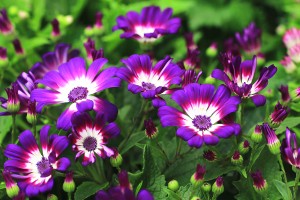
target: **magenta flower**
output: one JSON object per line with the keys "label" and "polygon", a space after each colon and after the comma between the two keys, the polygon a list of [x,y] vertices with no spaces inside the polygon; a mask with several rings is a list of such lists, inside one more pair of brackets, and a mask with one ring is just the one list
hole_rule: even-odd
{"label": "magenta flower", "polygon": [[135,55],[137,54],[131,56],[127,59],[123,59],[122,61],[126,66],[119,69],[117,76],[129,83],[128,86],[128,90],[135,94],[140,93],[146,99],[152,99],[153,106],[158,107],[165,104],[164,100],[159,97],[158,95],[163,93],[170,88],[171,85],[176,84],[180,84],[181,80],[181,75],[185,72],[176,65],[168,55],[165,59],[159,61],[153,68],[152,63],[150,57],[147,55]]}
{"label": "magenta flower", "polygon": [[34,64],[32,68],[31,67],[30,72],[34,75],[35,79],[38,79],[43,78],[46,73],[53,70],[57,70],[60,65],[67,62],[68,61],[72,58],[76,57],[80,54],[78,50],[70,50],[71,46],[67,44],[65,44],[61,43],[56,45],[54,52],[49,52],[43,55],[42,58],[43,62],[39,62]]}
{"label": "magenta flower", "polygon": [[21,55],[24,54],[24,51],[21,44],[20,40],[16,38],[16,40],[15,38],[12,42],[16,53],[17,54]]}
{"label": "magenta flower", "polygon": [[257,170],[256,172],[251,173],[251,176],[253,180],[253,186],[256,192],[261,193],[262,193],[266,190],[268,186],[267,182],[263,177],[261,171]]}
{"label": "magenta flower", "polygon": [[53,19],[51,23],[52,27],[52,33],[51,33],[53,37],[56,37],[60,35],[59,21],[55,18],[56,19]]}
{"label": "magenta flower", "polygon": [[[224,71],[219,69],[215,69],[212,73],[212,77],[223,81],[230,90],[242,98],[251,98],[256,106],[261,106],[265,104],[266,100],[264,96],[257,93],[264,89],[267,85],[270,78],[273,77],[277,70],[277,69],[273,64],[268,67],[264,67],[261,71],[259,78],[252,84],[257,65],[257,60],[255,55],[252,60],[248,60],[241,62],[241,57],[238,56],[233,58],[223,54],[224,58],[222,58],[223,62],[222,63],[226,62],[227,63],[224,67]],[[228,59],[228,61],[224,60]]]}
{"label": "magenta flower", "polygon": [[59,66],[58,71],[49,71],[39,82],[48,87],[45,89],[35,89],[31,94],[31,101],[36,100],[37,104],[37,107],[42,107],[50,104],[71,103],[70,107],[63,112],[58,119],[57,124],[57,128],[67,130],[71,127],[71,118],[72,114],[78,111],[83,112],[89,110],[99,111],[103,112],[107,120],[111,122],[117,117],[117,110],[116,106],[105,100],[92,96],[92,94],[99,92],[105,89],[120,86],[120,79],[115,77],[114,76],[117,70],[115,67],[111,67],[103,71],[99,75],[98,73],[107,61],[107,59],[101,58],[94,61],[86,71],[85,62],[83,58],[78,57],[70,60],[70,61]]}
{"label": "magenta flower", "polygon": [[268,146],[271,153],[276,155],[280,153],[280,145],[281,145],[279,140],[274,130],[270,127],[268,123],[263,123],[263,125],[261,127],[262,133],[263,133],[265,137],[267,142],[267,146]]}
{"label": "magenta flower", "polygon": [[250,25],[243,30],[243,33],[236,33],[235,36],[240,45],[245,52],[252,55],[255,55],[259,53],[261,49],[261,30],[258,28],[256,26],[254,22],[253,21]]}
{"label": "magenta flower", "polygon": [[291,73],[295,71],[297,67],[290,57],[289,56],[285,56],[283,60],[280,61],[280,63],[285,69],[287,73]]}
{"label": "magenta flower", "polygon": [[95,41],[90,38],[88,38],[87,42],[84,43],[84,46],[86,50],[88,59],[93,60],[93,61],[99,58],[104,58],[104,54],[103,49],[96,50],[95,45]]}
{"label": "magenta flower", "polygon": [[240,98],[230,96],[230,92],[228,88],[222,85],[218,87],[216,91],[213,85],[205,84],[200,85],[195,83],[186,86],[181,90],[174,92],[171,97],[178,105],[182,108],[183,112],[169,106],[159,107],[158,114],[163,127],[168,126],[175,126],[179,127],[176,133],[179,137],[188,142],[188,145],[192,147],[200,148],[203,143],[210,145],[216,145],[219,141],[219,137],[223,138],[227,138],[233,134],[238,134],[240,130],[240,126],[234,123],[228,124],[223,124],[219,122],[223,118],[231,113],[237,111],[238,105],[240,102]]}
{"label": "magenta flower", "polygon": [[39,147],[31,131],[27,130],[21,133],[19,137],[19,140],[22,146],[23,147],[13,144],[8,144],[3,154],[10,159],[4,163],[4,169],[8,170],[12,173],[12,177],[17,180],[19,186],[21,190],[25,192],[27,196],[31,197],[36,196],[40,193],[43,193],[51,190],[53,186],[54,182],[52,174],[53,170],[64,171],[70,166],[70,162],[68,158],[58,158],[61,153],[66,149],[69,143],[66,136],[51,135],[48,139],[48,133],[51,127],[47,125],[43,126],[40,132],[40,142],[42,151],[40,151]]}
{"label": "magenta flower", "polygon": [[170,34],[174,34],[179,30],[182,21],[178,18],[171,18],[173,12],[171,8],[168,8],[162,11],[161,11],[159,7],[155,6],[143,7],[141,14],[134,11],[131,11],[126,14],[126,16],[119,16],[117,19],[117,25],[113,26],[113,31],[120,29],[124,30],[124,33],[119,37],[124,38],[132,38],[137,40],[141,42],[152,42],[163,35]]}
{"label": "magenta flower", "polygon": [[201,70],[198,74],[194,71],[196,70],[186,70],[184,73],[182,83],[182,85],[181,83],[182,87],[184,87],[191,83],[198,83],[199,80],[202,73],[202,72]]}
{"label": "magenta flower", "polygon": [[285,119],[288,115],[290,111],[290,108],[287,107],[282,105],[278,102],[275,107],[273,112],[270,115],[270,120],[273,125],[277,126],[281,124]]}
{"label": "magenta flower", "polygon": [[93,121],[91,117],[86,113],[80,113],[78,112],[73,114],[72,119],[73,132],[70,136],[71,141],[73,150],[77,152],[75,159],[77,160],[81,155],[84,155],[82,163],[83,165],[87,165],[96,161],[95,153],[102,158],[111,157],[114,153],[113,149],[106,146],[110,138],[116,137],[120,134],[120,130],[117,125],[113,122],[106,125],[106,121],[107,122],[103,113],[97,113],[95,120]]}
{"label": "magenta flower", "polygon": [[7,49],[3,47],[0,46],[0,65],[2,60],[3,61],[7,60]]}
{"label": "magenta flower", "polygon": [[294,46],[295,45],[300,44],[300,30],[295,28],[290,28],[292,29],[287,30],[282,39],[285,45],[288,49]]}
{"label": "magenta flower", "polygon": [[96,195],[96,200],[154,200],[154,198],[150,192],[144,189],[140,190],[136,197],[135,196],[130,186],[130,183],[128,177],[128,173],[124,170],[122,170],[118,175],[119,183],[120,185],[109,189],[108,192],[106,192],[102,190],[98,191]]}
{"label": "magenta flower", "polygon": [[281,149],[281,153],[286,162],[293,166],[294,166],[299,169],[300,169],[300,148],[298,148],[297,141],[295,133],[291,132],[290,129],[286,128],[286,137],[282,142]]}

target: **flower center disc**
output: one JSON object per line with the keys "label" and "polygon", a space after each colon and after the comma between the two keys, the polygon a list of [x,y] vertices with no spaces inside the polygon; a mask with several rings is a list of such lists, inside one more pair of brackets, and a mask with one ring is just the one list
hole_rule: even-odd
{"label": "flower center disc", "polygon": [[73,89],[72,89],[70,93],[69,92],[68,97],[69,101],[74,103],[75,102],[78,100],[85,99],[87,97],[88,91],[86,87],[77,87]]}
{"label": "flower center disc", "polygon": [[205,116],[196,116],[193,120],[192,122],[194,126],[200,130],[201,131],[206,130],[212,126],[210,118]]}
{"label": "flower center disc", "polygon": [[155,85],[151,83],[146,83],[144,82],[143,81],[142,86],[145,90],[152,90],[156,89]]}
{"label": "flower center disc", "polygon": [[48,159],[47,159],[43,157],[41,161],[40,161],[36,164],[37,166],[37,168],[40,174],[43,175],[44,175],[45,171],[46,173],[50,173],[51,171],[51,167],[52,167]]}
{"label": "flower center disc", "polygon": [[83,147],[88,151],[94,151],[96,149],[97,145],[97,140],[93,137],[89,136],[86,138],[85,139],[83,143]]}

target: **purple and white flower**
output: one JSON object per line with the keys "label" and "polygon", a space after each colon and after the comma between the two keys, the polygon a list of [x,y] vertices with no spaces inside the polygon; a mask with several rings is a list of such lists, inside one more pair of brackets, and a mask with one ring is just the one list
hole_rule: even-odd
{"label": "purple and white flower", "polygon": [[284,35],[282,39],[286,47],[289,49],[295,45],[296,45],[300,44],[300,30],[296,28],[292,28],[288,30],[287,30]]}
{"label": "purple and white flower", "polygon": [[237,111],[238,105],[241,101],[239,97],[235,96],[230,96],[230,90],[223,85],[219,86],[216,91],[213,85],[205,84],[200,85],[195,83],[186,86],[181,90],[174,92],[171,97],[183,110],[183,112],[169,106],[160,107],[158,113],[163,127],[170,126],[177,126],[178,128],[176,133],[179,137],[188,142],[188,145],[192,147],[200,148],[204,143],[208,145],[215,145],[219,142],[219,138],[227,138],[234,134],[238,134],[240,130],[240,126],[234,123],[228,124],[224,124],[220,123],[220,120],[231,113]]}
{"label": "purple and white flower", "polygon": [[261,70],[259,78],[252,84],[257,65],[257,60],[255,55],[252,60],[246,60],[242,62],[240,56],[234,57],[227,56],[227,54],[223,54],[224,58],[222,58],[223,64],[227,58],[229,60],[225,62],[228,64],[224,66],[224,71],[219,69],[215,69],[212,73],[212,77],[223,81],[230,90],[242,98],[251,98],[256,106],[261,106],[265,104],[266,100],[264,96],[257,93],[264,89],[267,85],[270,78],[273,77],[277,70],[277,68],[273,65],[268,66],[270,67],[265,67]]}
{"label": "purple and white flower", "polygon": [[117,25],[113,26],[113,31],[120,29],[124,30],[124,33],[119,37],[124,38],[132,38],[137,40],[140,42],[152,42],[163,35],[170,34],[175,34],[181,26],[181,22],[180,18],[171,18],[173,12],[171,8],[168,8],[162,11],[159,7],[155,6],[143,7],[141,14],[134,11],[130,11],[124,16],[119,16],[117,19]]}
{"label": "purple and white flower", "polygon": [[72,114],[78,111],[83,112],[89,110],[99,111],[103,112],[107,120],[111,122],[115,120],[117,115],[117,107],[106,100],[92,96],[92,94],[96,93],[108,88],[119,87],[121,80],[114,76],[118,68],[111,67],[103,71],[99,74],[98,73],[107,61],[105,58],[101,58],[94,61],[86,71],[85,62],[83,58],[78,57],[72,59],[68,62],[63,64],[58,67],[58,71],[50,71],[41,79],[38,82],[48,87],[45,89],[38,88],[31,92],[31,101],[36,100],[38,109],[46,105],[52,104],[71,103],[70,107],[63,112],[58,119],[57,124],[57,128],[67,130],[71,127],[71,118]]}
{"label": "purple and white flower", "polygon": [[113,123],[105,124],[107,122],[103,113],[97,113],[95,120],[93,121],[91,117],[86,113],[80,113],[78,112],[73,114],[72,121],[73,131],[69,138],[70,138],[72,145],[72,149],[77,152],[75,159],[77,160],[81,155],[84,155],[82,163],[83,165],[87,165],[96,161],[95,153],[102,158],[110,157],[114,155],[114,150],[106,146],[110,138],[117,137],[121,131],[118,127],[113,121]]}
{"label": "purple and white flower", "polygon": [[48,139],[48,133],[50,129],[50,125],[46,125],[42,127],[40,133],[40,137],[41,151],[31,131],[27,130],[21,133],[19,137],[19,140],[22,146],[21,147],[17,145],[13,144],[8,144],[3,154],[10,159],[4,163],[4,169],[8,170],[12,173],[12,177],[17,180],[19,186],[21,190],[25,192],[27,196],[31,197],[51,190],[53,186],[54,182],[52,172],[55,170],[65,172],[70,165],[70,162],[68,158],[58,158],[61,153],[66,149],[69,143],[66,136],[51,135]]}
{"label": "purple and white flower", "polygon": [[294,166],[299,169],[300,169],[300,148],[298,148],[296,136],[297,135],[289,130],[291,129],[286,128],[286,137],[282,142],[281,149],[281,153],[286,162],[293,166]]}
{"label": "purple and white flower", "polygon": [[117,76],[129,83],[128,86],[128,90],[135,94],[140,92],[145,99],[152,99],[153,106],[158,107],[165,104],[164,100],[159,97],[158,95],[163,93],[170,88],[171,85],[176,84],[180,84],[182,80],[181,75],[185,72],[179,66],[172,62],[172,58],[168,56],[161,60],[153,67],[150,57],[147,55],[135,55],[137,54],[131,56],[127,59],[123,59],[122,61],[126,66],[119,69],[117,73]]}
{"label": "purple and white flower", "polygon": [[6,9],[2,9],[1,11],[0,9],[0,32],[5,35],[6,35],[12,32],[13,30],[13,26],[10,21],[7,15],[7,13]]}
{"label": "purple and white flower", "polygon": [[61,43],[56,45],[54,52],[49,52],[43,55],[42,58],[42,62],[35,63],[31,69],[30,68],[30,72],[34,75],[35,79],[38,79],[43,78],[46,73],[53,70],[57,70],[60,65],[64,63],[65,63],[72,58],[76,57],[80,54],[78,50],[70,50],[71,46],[67,44]]}

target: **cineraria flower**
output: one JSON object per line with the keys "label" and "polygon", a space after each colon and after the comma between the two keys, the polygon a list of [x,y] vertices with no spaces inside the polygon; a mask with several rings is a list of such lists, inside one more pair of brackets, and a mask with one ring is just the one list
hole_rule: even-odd
{"label": "cineraria flower", "polygon": [[189,32],[190,33],[186,33],[184,36],[186,43],[187,50],[193,50],[198,49],[198,48],[193,39],[193,33]]}
{"label": "cineraria flower", "polygon": [[288,115],[290,111],[290,108],[287,107],[282,105],[278,102],[275,107],[273,112],[269,115],[271,123],[275,126],[279,126],[285,119]]}
{"label": "cineraria flower", "polygon": [[12,198],[18,195],[19,191],[19,188],[16,183],[13,179],[9,170],[5,169],[4,169],[2,173],[4,180],[6,188],[6,192],[9,197]]}
{"label": "cineraria flower", "polygon": [[144,120],[145,132],[146,137],[150,138],[148,139],[152,139],[155,138],[158,134],[158,130],[151,118],[147,119],[149,120]]}
{"label": "cineraria flower", "polygon": [[249,26],[244,29],[242,34],[240,33],[236,33],[235,36],[240,45],[246,53],[253,55],[254,55],[260,52],[261,46],[261,30],[258,28],[256,26],[254,22],[252,22]]}
{"label": "cineraria flower", "polygon": [[95,41],[90,38],[88,38],[87,42],[84,43],[84,46],[86,50],[88,58],[89,59],[93,60],[93,61],[99,58],[104,58],[104,54],[103,49],[97,50],[96,51],[95,45]]}
{"label": "cineraria flower", "polygon": [[297,141],[295,133],[291,132],[290,129],[286,128],[286,137],[282,142],[281,149],[281,153],[286,162],[287,162],[291,165],[296,167],[296,168],[300,169],[300,148],[298,148]]}
{"label": "cineraria flower", "polygon": [[291,101],[291,98],[289,92],[288,85],[281,85],[279,89],[279,90],[281,94],[281,99],[283,103],[287,103]]}
{"label": "cineraria flower", "polygon": [[208,161],[212,162],[216,160],[217,160],[217,153],[215,151],[209,150],[207,150],[203,152],[203,158],[207,160]]}
{"label": "cineraria flower", "polygon": [[7,13],[6,9],[2,9],[1,11],[0,9],[0,32],[5,35],[11,33],[13,29],[13,27],[7,15]]}
{"label": "cineraria flower", "polygon": [[280,61],[280,64],[283,66],[287,73],[293,73],[296,69],[297,68],[295,64],[289,56],[285,56],[283,60]]}
{"label": "cineraria flower", "polygon": [[224,41],[224,52],[232,54],[234,56],[239,56],[241,55],[239,46],[234,38],[228,38],[228,39]]}
{"label": "cineraria flower", "polygon": [[268,146],[271,153],[275,155],[279,154],[280,152],[280,145],[281,145],[279,140],[274,130],[270,127],[268,123],[263,123],[263,126],[262,124],[261,129],[267,141],[267,146]]}
{"label": "cineraria flower", "polygon": [[184,73],[182,83],[182,87],[184,87],[191,83],[198,83],[200,77],[202,73],[202,72],[201,70],[198,74],[194,71],[196,70],[186,70]]}
{"label": "cineraria flower", "polygon": [[292,60],[293,61],[296,63],[299,63],[300,61],[300,44],[296,44],[298,45],[295,45],[292,47],[288,49],[288,55]]}
{"label": "cineraria flower", "polygon": [[53,186],[54,182],[52,174],[53,170],[64,171],[70,166],[70,162],[68,158],[58,158],[61,153],[66,149],[69,143],[66,136],[51,135],[48,139],[48,133],[50,129],[50,125],[46,125],[42,127],[40,134],[40,141],[42,152],[41,152],[33,135],[31,131],[27,130],[21,133],[19,137],[19,140],[22,146],[23,147],[13,144],[8,144],[3,154],[10,159],[4,163],[4,169],[8,170],[12,173],[12,177],[17,180],[19,186],[21,190],[25,192],[27,196],[31,197],[36,196],[40,193],[43,193],[51,190]]}
{"label": "cineraria flower", "polygon": [[51,23],[52,27],[52,33],[51,33],[53,37],[56,37],[60,35],[59,21],[55,18],[56,19],[53,19]]}
{"label": "cineraria flower", "polygon": [[12,41],[16,54],[20,54],[20,55],[24,54],[24,51],[21,44],[20,40],[16,38],[17,39],[15,39]]}
{"label": "cineraria flower", "polygon": [[284,35],[283,38],[282,38],[285,45],[288,49],[294,46],[295,45],[300,44],[300,30],[295,28],[290,28],[292,29],[287,30]]}
{"label": "cineraria flower", "polygon": [[31,101],[36,100],[37,104],[37,107],[42,107],[51,104],[57,104],[70,102],[72,104],[59,116],[57,123],[57,128],[67,130],[71,127],[71,115],[77,111],[83,112],[89,110],[102,111],[109,122],[114,121],[117,115],[117,110],[116,106],[105,100],[90,95],[92,95],[105,89],[120,86],[120,79],[115,77],[114,78],[117,68],[111,67],[103,71],[98,75],[99,70],[102,68],[107,61],[107,59],[101,58],[94,61],[86,71],[85,62],[83,58],[78,57],[72,59],[68,62],[63,64],[58,67],[58,71],[49,71],[44,77],[38,81],[47,87],[47,89],[38,88],[31,92]]}
{"label": "cineraria flower", "polygon": [[204,176],[206,172],[206,170],[205,166],[203,166],[199,164],[197,164],[196,171],[192,176],[191,175],[190,182],[191,182],[193,186],[197,187],[198,186],[204,182]]}
{"label": "cineraria flower", "polygon": [[260,193],[264,193],[264,192],[267,188],[268,186],[267,181],[263,178],[262,173],[258,170],[255,172],[251,173],[251,176],[253,180],[253,186],[256,192]]}
{"label": "cineraria flower", "polygon": [[[264,96],[257,93],[264,89],[267,85],[270,78],[273,77],[277,70],[277,69],[273,64],[268,67],[264,67],[261,71],[260,75],[257,81],[252,84],[253,78],[256,70],[257,62],[256,56],[253,56],[253,60],[248,60],[241,62],[241,56],[233,57],[232,60],[227,62],[228,66],[224,65],[224,71],[219,69],[215,69],[212,73],[212,77],[223,81],[230,90],[242,98],[251,98],[256,106],[261,106],[265,104],[266,100]],[[223,58],[224,60],[228,58]],[[220,55],[223,56],[225,55]]]}
{"label": "cineraria flower", "polygon": [[3,47],[0,46],[0,62],[6,60],[7,60],[7,49]]}
{"label": "cineraria flower", "polygon": [[158,107],[165,104],[164,100],[158,97],[158,95],[163,93],[170,88],[171,84],[180,84],[181,80],[181,76],[184,72],[175,64],[169,56],[166,56],[165,59],[161,60],[153,67],[150,57],[147,55],[135,55],[137,54],[131,56],[127,59],[123,59],[122,61],[127,67],[122,67],[117,71],[117,76],[129,83],[128,86],[128,90],[135,94],[140,93],[146,99],[152,99],[153,106]]}
{"label": "cineraria flower", "polygon": [[173,12],[171,8],[168,8],[162,11],[161,11],[159,7],[155,6],[149,6],[143,8],[140,14],[134,11],[131,11],[126,14],[126,16],[119,16],[117,19],[117,25],[114,26],[112,30],[114,31],[120,29],[124,30],[124,33],[119,37],[124,38],[132,38],[137,40],[140,42],[152,42],[163,35],[170,34],[174,34],[179,30],[182,21],[178,18],[171,18]]}
{"label": "cineraria flower", "polygon": [[200,51],[198,49],[190,50],[188,48],[187,53],[187,57],[183,60],[178,63],[182,66],[183,69],[199,69],[200,67],[200,61],[201,63],[200,59],[199,54],[200,56]]}
{"label": "cineraria flower", "polygon": [[77,152],[75,159],[77,160],[81,155],[84,155],[82,163],[83,165],[87,165],[96,161],[95,153],[102,158],[111,157],[114,153],[113,149],[107,147],[108,139],[119,136],[120,130],[115,123],[110,123],[106,125],[106,121],[105,117],[102,113],[98,112],[94,121],[91,118],[87,113],[80,113],[78,112],[73,114],[72,119],[73,133],[69,136],[72,144],[72,149]]}
{"label": "cineraria flower", "polygon": [[212,192],[215,193],[213,194],[217,196],[224,192],[224,187],[223,183],[224,183],[223,177],[219,176],[216,180],[212,187]]}
{"label": "cineraria flower", "polygon": [[98,191],[96,195],[96,200],[154,200],[154,198],[150,192],[145,189],[140,190],[136,197],[135,196],[130,185],[130,183],[128,177],[128,173],[124,170],[122,170],[118,175],[118,177],[120,185],[109,189],[108,192],[106,192],[102,190]]}
{"label": "cineraria flower", "polygon": [[43,78],[46,73],[53,70],[57,70],[60,65],[64,63],[65,63],[72,58],[76,57],[80,54],[78,50],[70,50],[71,46],[67,44],[65,44],[61,43],[56,45],[54,52],[49,52],[43,55],[42,58],[43,62],[39,62],[34,64],[32,68],[31,67],[30,72],[34,75],[35,79],[38,79]]}
{"label": "cineraria flower", "polygon": [[203,143],[210,145],[215,145],[219,142],[219,138],[227,138],[236,132],[236,128],[240,126],[234,123],[228,124],[221,124],[219,121],[226,116],[233,112],[237,111],[238,105],[241,101],[239,97],[235,96],[230,96],[230,91],[226,86],[222,85],[218,87],[216,91],[213,85],[209,84],[201,84],[194,83],[186,86],[181,90],[176,91],[172,94],[171,98],[182,108],[184,112],[182,112],[170,106],[164,106],[159,108],[158,113],[163,127],[164,126],[175,126],[179,127],[176,133],[179,137],[188,142],[188,145],[192,147],[200,148]]}

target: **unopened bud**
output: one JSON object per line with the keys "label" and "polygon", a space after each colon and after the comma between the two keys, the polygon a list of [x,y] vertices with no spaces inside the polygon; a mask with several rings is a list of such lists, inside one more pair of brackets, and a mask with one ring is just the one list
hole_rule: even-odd
{"label": "unopened bud", "polygon": [[171,180],[168,184],[168,188],[173,191],[176,192],[179,188],[179,184],[177,180]]}
{"label": "unopened bud", "polygon": [[73,172],[67,172],[63,185],[63,190],[68,193],[70,192],[74,192],[75,190],[75,183],[73,179]]}

